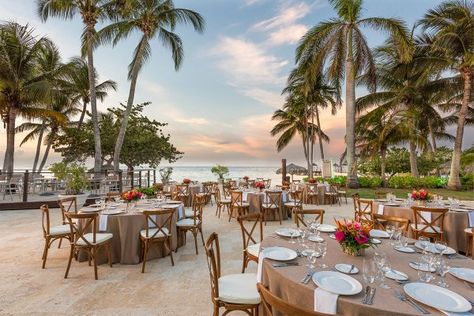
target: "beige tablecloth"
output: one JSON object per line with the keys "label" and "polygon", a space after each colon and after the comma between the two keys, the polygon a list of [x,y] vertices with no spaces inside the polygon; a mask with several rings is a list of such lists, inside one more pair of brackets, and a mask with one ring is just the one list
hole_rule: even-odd
{"label": "beige tablecloth", "polygon": [[[246,192],[246,200],[249,204],[249,214],[256,213],[261,213],[261,205],[264,201],[265,197],[265,192]],[[282,192],[282,199],[280,205],[280,209],[281,219],[284,220],[288,219],[288,215],[285,211],[284,203],[287,201],[287,194]],[[278,216],[274,213],[270,213],[266,220],[271,221],[278,220]]]}
{"label": "beige tablecloth", "polygon": [[[465,251],[466,243],[466,239],[464,231],[469,225],[468,220],[468,216],[467,212],[458,212],[450,211],[445,215],[444,224],[444,228],[446,240],[447,244],[451,247],[459,251]],[[412,209],[404,207],[388,206],[384,206],[384,215],[401,217],[409,219],[410,223],[414,223],[414,214]],[[378,206],[381,202],[374,201],[374,212],[377,212]],[[410,229],[409,232],[409,236],[412,237],[413,235]]]}
{"label": "beige tablecloth", "polygon": [[[314,290],[317,286],[311,281],[306,285],[299,282],[307,273],[306,258],[296,258],[300,265],[280,268],[274,268],[270,259],[264,259],[262,281],[265,286],[269,287],[270,291],[283,299],[306,309],[313,310],[314,304]],[[372,315],[376,316],[399,315],[421,315],[414,308],[395,297],[393,289],[397,288],[403,291],[402,286],[387,278],[385,282],[393,288],[388,290],[377,287],[373,305],[365,305],[361,303],[363,292],[353,296],[339,296],[337,303],[337,311],[339,315],[361,316]],[[331,268],[338,263],[354,264],[361,272],[352,276],[364,285],[362,274],[363,257],[354,257],[343,253],[336,241],[329,238],[327,234],[322,233],[322,237],[327,240],[328,246],[327,254],[323,261],[319,258],[317,264],[323,262]],[[393,268],[407,273],[411,281],[417,281],[417,271],[408,266],[408,262],[418,258],[420,254],[406,254],[394,250],[385,239],[379,247],[385,251]],[[451,290],[470,299],[474,299],[474,291],[467,286],[459,279],[447,274],[446,278]],[[283,238],[277,239],[268,237],[263,240],[262,247],[279,246],[296,249],[298,244],[290,244]],[[474,268],[474,261],[470,259],[449,259],[449,265],[454,266]],[[425,307],[434,315],[443,315],[442,313],[430,307]],[[366,256],[372,255],[373,249],[367,249]]]}

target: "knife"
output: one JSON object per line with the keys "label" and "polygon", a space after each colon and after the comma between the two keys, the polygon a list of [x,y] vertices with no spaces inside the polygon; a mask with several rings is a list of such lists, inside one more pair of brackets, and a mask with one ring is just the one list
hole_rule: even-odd
{"label": "knife", "polygon": [[286,263],[273,263],[272,266],[275,267],[282,267],[295,266],[299,266],[299,263],[297,262],[288,262]]}
{"label": "knife", "polygon": [[367,303],[368,305],[372,305],[373,303],[374,298],[376,290],[375,286],[373,289],[372,287],[369,294],[369,298]]}
{"label": "knife", "polygon": [[370,291],[371,287],[370,289],[370,286],[366,286],[363,299],[362,298],[362,303],[365,304],[367,304],[368,295]]}

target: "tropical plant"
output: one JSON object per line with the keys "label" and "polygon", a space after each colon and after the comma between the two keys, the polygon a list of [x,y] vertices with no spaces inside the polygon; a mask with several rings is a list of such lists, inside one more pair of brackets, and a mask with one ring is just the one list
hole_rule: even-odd
{"label": "tropical plant", "polygon": [[469,109],[472,96],[472,87],[474,79],[474,1],[470,0],[451,0],[443,2],[435,8],[428,11],[420,21],[423,28],[433,39],[430,47],[433,53],[437,58],[437,65],[441,71],[449,70],[455,72],[462,78],[463,84],[463,90],[462,105],[458,115],[457,127],[448,186],[451,189],[461,189],[461,184],[459,176],[460,172],[460,162],[462,150],[462,145],[466,116]]}
{"label": "tropical plant", "polygon": [[211,168],[211,171],[212,173],[217,175],[220,180],[223,180],[225,175],[227,175],[229,172],[229,168],[225,166],[221,165],[216,165]]}
{"label": "tropical plant", "polygon": [[170,181],[173,170],[173,168],[171,167],[167,167],[163,168],[160,168],[159,171],[161,180],[164,185],[169,183]]}
{"label": "tropical plant", "polygon": [[309,30],[301,40],[296,51],[296,60],[300,69],[307,69],[308,74],[305,79],[312,86],[311,80],[316,80],[325,66],[328,79],[332,86],[341,92],[342,81],[345,77],[346,95],[345,99],[346,107],[346,139],[348,170],[348,187],[357,187],[357,174],[355,158],[355,78],[364,72],[368,74],[369,90],[375,90],[375,68],[373,56],[362,30],[366,27],[385,32],[389,34],[397,45],[402,60],[409,60],[411,47],[407,36],[408,32],[404,22],[398,19],[376,17],[362,18],[363,0],[330,0],[329,2],[337,12],[338,17],[320,23]]}
{"label": "tropical plant", "polygon": [[204,19],[200,14],[189,9],[175,8],[173,1],[151,0],[147,1],[129,0],[129,10],[125,10],[115,23],[107,26],[97,33],[98,43],[111,43],[115,45],[121,40],[127,38],[132,32],[137,31],[141,33],[141,38],[134,52],[132,61],[129,66],[128,78],[130,81],[130,86],[126,109],[120,130],[118,135],[114,152],[114,166],[115,170],[119,170],[119,164],[122,147],[132,106],[134,101],[136,85],[139,73],[145,63],[151,56],[151,49],[150,42],[155,39],[158,38],[164,46],[171,49],[174,65],[177,71],[180,67],[184,56],[182,40],[174,31],[178,24],[190,24],[194,27],[195,31],[202,33],[204,29]]}
{"label": "tropical plant", "polygon": [[88,187],[89,183],[86,177],[86,167],[80,164],[74,162],[72,163],[59,162],[51,165],[49,169],[54,175],[58,181],[65,181],[66,187],[66,194],[72,194],[74,195],[83,193],[83,190]]}

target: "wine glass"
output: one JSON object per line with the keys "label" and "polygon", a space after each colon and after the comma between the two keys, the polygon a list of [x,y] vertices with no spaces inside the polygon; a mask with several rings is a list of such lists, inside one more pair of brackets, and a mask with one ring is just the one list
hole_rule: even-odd
{"label": "wine glass", "polygon": [[364,258],[363,260],[363,264],[362,269],[363,279],[366,284],[366,285],[370,285],[374,283],[376,279],[378,271],[376,265],[374,261],[368,258]]}
{"label": "wine glass", "polygon": [[[321,260],[323,260],[327,252],[327,243],[324,239],[323,241],[317,243],[317,245],[318,251],[321,257]],[[322,263],[321,262],[320,266],[323,270],[324,269],[328,267],[326,264]]]}
{"label": "wine glass", "polygon": [[446,273],[449,272],[450,267],[448,266],[447,261],[443,258],[442,257],[438,260],[437,265],[437,271],[440,276],[440,280],[436,283],[440,286],[444,288],[446,288],[450,286],[446,283],[445,278]]}
{"label": "wine glass", "polygon": [[447,244],[446,242],[441,240],[437,240],[435,243],[435,248],[439,253],[441,257],[447,249]]}
{"label": "wine glass", "polygon": [[298,243],[301,249],[302,252],[305,248],[305,240],[308,234],[307,230],[302,229],[298,229],[299,235],[297,238]]}
{"label": "wine glass", "polygon": [[421,246],[424,253],[427,252],[429,244],[430,244],[430,238],[423,236],[421,236],[418,238],[419,242],[420,246]]}
{"label": "wine glass", "polygon": [[290,238],[289,243],[291,244],[295,244],[296,242],[295,238],[293,237],[297,237],[298,233],[299,232],[295,229],[290,228],[288,231],[290,235]]}
{"label": "wine glass", "polygon": [[381,250],[377,250],[374,255],[374,260],[378,268],[378,279],[380,282],[380,287],[386,289],[390,289],[390,286],[385,283],[385,272],[389,271],[391,269],[385,252]]}
{"label": "wine glass", "polygon": [[308,261],[308,265],[309,271],[311,271],[315,268],[315,264],[318,256],[319,256],[319,254],[314,245],[312,246],[307,246],[306,255],[306,257]]}

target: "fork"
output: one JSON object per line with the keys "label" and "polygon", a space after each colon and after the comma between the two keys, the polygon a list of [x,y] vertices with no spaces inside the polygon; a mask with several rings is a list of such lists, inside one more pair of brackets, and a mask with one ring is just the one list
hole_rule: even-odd
{"label": "fork", "polygon": [[312,273],[312,269],[309,269],[306,275],[301,279],[300,283],[305,283],[303,284],[307,283],[305,281],[311,277]]}
{"label": "fork", "polygon": [[406,295],[399,290],[397,289],[395,289],[395,293],[396,295],[400,300],[409,304],[420,312],[424,314],[429,314],[431,313],[419,305],[415,302],[409,299],[408,298]]}

